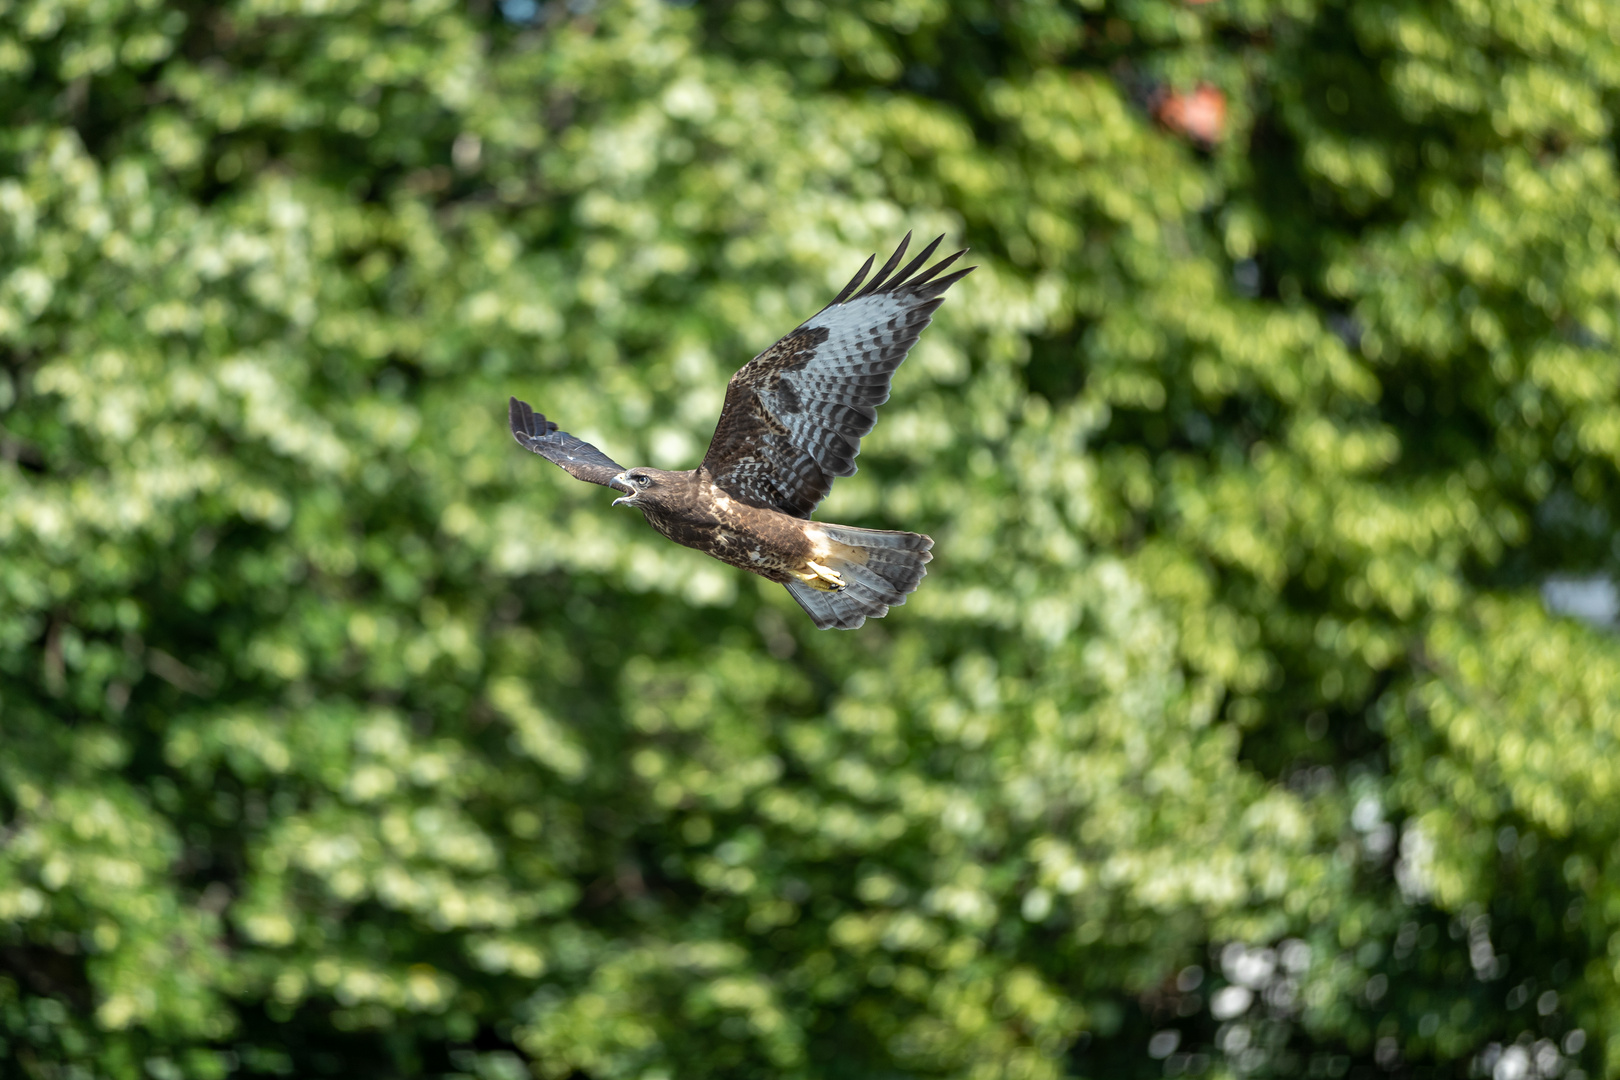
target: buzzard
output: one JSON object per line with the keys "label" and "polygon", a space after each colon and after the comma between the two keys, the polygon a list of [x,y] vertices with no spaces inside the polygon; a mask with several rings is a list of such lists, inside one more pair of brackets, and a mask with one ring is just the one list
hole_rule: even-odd
{"label": "buzzard", "polygon": [[716,431],[701,465],[690,471],[622,467],[595,447],[576,438],[514,396],[509,403],[510,427],[519,444],[557,464],[576,478],[624,492],[613,504],[636,507],[665,537],[782,584],[820,628],[852,629],[904,602],[925,575],[933,540],[917,533],[865,529],[808,520],[813,509],[828,493],[834,478],[854,474],[860,439],[875,426],[875,408],[889,398],[892,377],[952,285],[976,267],[940,276],[966,249],[923,269],[943,239],[942,235],[897,271],[911,238],[910,234],[869,282],[874,255],[830,304],[742,367],[730,380]]}

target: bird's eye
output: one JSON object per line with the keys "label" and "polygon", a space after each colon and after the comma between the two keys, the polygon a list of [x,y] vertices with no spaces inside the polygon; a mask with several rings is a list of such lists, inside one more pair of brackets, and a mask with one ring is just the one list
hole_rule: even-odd
{"label": "bird's eye", "polygon": [[638,486],[645,488],[649,483],[649,477],[643,474],[638,474],[632,477],[632,479]]}

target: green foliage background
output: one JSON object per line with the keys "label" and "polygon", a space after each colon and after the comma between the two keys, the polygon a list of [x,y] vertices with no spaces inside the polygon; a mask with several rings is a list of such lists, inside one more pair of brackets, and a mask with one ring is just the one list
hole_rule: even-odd
{"label": "green foliage background", "polygon": [[[1546,613],[1536,590],[1550,576],[1615,571],[1620,510],[1620,6],[1605,0],[791,0],[454,3],[450,0],[0,0],[0,1073],[25,1077],[679,1077],[1620,1076],[1620,638]],[[503,403],[514,392],[625,462],[687,468],[702,453],[728,376],[909,229],[971,243],[981,269],[957,288],[904,369],[860,462],[819,516],[932,533],[938,558],[912,602],[856,633],[815,632],[782,590],[676,547],[510,442]],[[1204,85],[1226,97],[1225,136],[1206,147],[1154,121],[1168,95]]]}

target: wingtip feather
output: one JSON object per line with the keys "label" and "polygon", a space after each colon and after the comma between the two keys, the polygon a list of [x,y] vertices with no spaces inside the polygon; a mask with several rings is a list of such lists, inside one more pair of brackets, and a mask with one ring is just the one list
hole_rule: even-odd
{"label": "wingtip feather", "polygon": [[909,230],[894,252],[873,278],[856,296],[861,297],[870,295],[889,287],[888,279],[903,258],[912,237],[913,233]]}
{"label": "wingtip feather", "polygon": [[908,287],[915,291],[920,290],[964,255],[968,249],[963,248],[943,258],[908,282]]}
{"label": "wingtip feather", "polygon": [[547,420],[543,415],[535,413],[529,403],[513,396],[509,398],[509,422],[512,433],[519,443],[528,448],[531,441],[549,434],[558,429],[557,425]]}
{"label": "wingtip feather", "polygon": [[978,268],[976,264],[961,269],[945,277],[927,282],[916,288],[917,295],[931,298],[939,298],[954,284]]}
{"label": "wingtip feather", "polygon": [[[869,258],[855,278],[827,307],[881,293],[909,292],[923,298],[938,297],[953,283],[976,267],[969,267],[936,283],[935,279],[970,250],[965,247],[943,258],[932,266],[925,268],[925,264],[933,255],[945,238],[944,233],[937,237],[900,270],[896,270],[908,247],[913,233],[908,232],[893,254],[869,280],[864,279],[874,259]],[[856,291],[862,279],[866,284]]]}
{"label": "wingtip feather", "polygon": [[876,255],[872,254],[849,282],[831,302],[828,306],[840,304],[850,297],[865,279],[875,261]]}
{"label": "wingtip feather", "polygon": [[889,285],[889,289],[900,289],[908,286],[912,276],[927,260],[939,246],[945,237],[942,233],[930,243],[903,268],[897,272]]}
{"label": "wingtip feather", "polygon": [[532,412],[528,404],[512,396],[509,400],[509,422],[512,433],[520,443],[525,443],[529,433],[528,415]]}

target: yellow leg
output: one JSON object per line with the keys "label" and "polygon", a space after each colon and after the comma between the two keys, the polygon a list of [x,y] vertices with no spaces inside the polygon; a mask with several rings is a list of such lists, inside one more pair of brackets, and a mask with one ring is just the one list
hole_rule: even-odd
{"label": "yellow leg", "polygon": [[805,570],[794,569],[789,572],[815,589],[822,591],[839,591],[847,586],[840,574],[814,561],[807,561]]}

